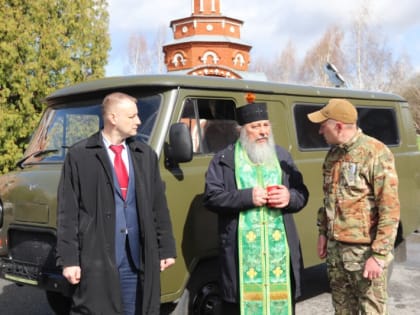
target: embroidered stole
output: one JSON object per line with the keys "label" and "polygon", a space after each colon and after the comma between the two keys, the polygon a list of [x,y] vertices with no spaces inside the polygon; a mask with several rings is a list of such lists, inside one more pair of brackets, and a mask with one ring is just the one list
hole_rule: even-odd
{"label": "embroidered stole", "polygon": [[[240,293],[240,306],[242,315],[286,315],[291,314],[290,267],[289,251],[282,214],[279,209],[273,209],[263,206],[241,212],[239,217],[238,236]],[[251,162],[238,140],[235,145],[235,174],[238,190],[257,186],[265,187],[271,184],[281,184],[282,172],[278,160],[271,165],[257,165]]]}

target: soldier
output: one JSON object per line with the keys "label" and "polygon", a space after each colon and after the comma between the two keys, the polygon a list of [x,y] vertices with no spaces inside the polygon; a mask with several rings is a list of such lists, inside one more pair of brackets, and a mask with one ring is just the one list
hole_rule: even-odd
{"label": "soldier", "polygon": [[398,192],[398,180],[394,164],[394,158],[388,147],[378,140],[364,134],[357,126],[357,111],[349,101],[342,99],[332,99],[320,110],[307,115],[311,122],[320,124],[319,132],[331,146],[323,165],[323,174],[324,206],[319,210],[318,217],[319,238],[317,247],[319,258],[326,258],[333,303],[336,314],[387,314],[387,274],[398,226],[400,211]]}

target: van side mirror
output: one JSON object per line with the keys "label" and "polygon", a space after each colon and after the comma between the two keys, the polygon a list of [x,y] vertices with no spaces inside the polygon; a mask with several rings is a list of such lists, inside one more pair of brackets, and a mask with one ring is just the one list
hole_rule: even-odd
{"label": "van side mirror", "polygon": [[170,127],[169,134],[169,143],[165,143],[165,163],[166,167],[171,168],[176,167],[178,163],[188,162],[192,160],[193,156],[193,148],[191,136],[188,127],[183,123],[175,123]]}

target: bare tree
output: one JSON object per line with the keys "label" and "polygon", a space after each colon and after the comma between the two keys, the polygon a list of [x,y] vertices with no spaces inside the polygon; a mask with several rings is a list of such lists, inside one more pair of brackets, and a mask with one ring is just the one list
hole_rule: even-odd
{"label": "bare tree", "polygon": [[164,58],[165,57],[163,51],[163,46],[165,43],[167,35],[167,27],[162,25],[158,29],[155,40],[153,46],[153,51],[151,52],[152,56],[156,56],[155,65],[155,72],[158,73],[163,73],[167,72],[167,71]]}
{"label": "bare tree", "polygon": [[420,133],[420,74],[415,75],[417,76],[412,77],[410,81],[405,81],[405,84],[401,85],[399,90],[395,91],[397,92],[407,99],[410,106],[410,111],[412,112],[414,120],[415,120],[417,133]]}
{"label": "bare tree", "polygon": [[126,74],[138,74],[151,73],[152,71],[151,55],[146,39],[144,35],[137,33],[139,34],[133,34],[129,37],[128,48],[128,63],[125,70]]}
{"label": "bare tree", "polygon": [[352,84],[355,88],[374,90],[391,91],[396,88],[396,84],[399,84],[405,80],[412,74],[410,70],[411,68],[409,58],[406,56],[401,57],[394,60],[391,50],[387,45],[387,40],[380,27],[375,25],[370,8],[371,0],[365,0],[359,9],[353,24],[348,43],[348,47],[346,57],[350,66],[349,70],[352,80]]}
{"label": "bare tree", "polygon": [[277,69],[273,72],[274,64],[272,60],[269,60],[264,57],[260,57],[254,60],[252,54],[251,57],[251,61],[249,67],[249,71],[251,72],[255,72],[264,73],[268,80],[272,81],[276,81],[274,76],[277,71]]}
{"label": "bare tree", "polygon": [[391,60],[391,53],[386,47],[382,36],[380,30],[373,27],[372,19],[370,9],[370,1],[366,0],[359,9],[353,22],[353,26],[351,30],[348,53],[347,58],[351,65],[350,71],[353,75],[353,86],[362,89],[382,89],[385,82],[386,69],[389,69]]}
{"label": "bare tree", "polygon": [[281,53],[278,57],[276,61],[276,67],[275,67],[277,74],[275,77],[276,81],[287,82],[296,82],[297,78],[297,65],[296,52],[296,48],[292,40],[289,39],[285,47]]}
{"label": "bare tree", "polygon": [[[404,86],[411,86],[410,80],[415,78],[413,75],[413,69],[409,56],[404,54],[394,62],[392,63],[388,72],[388,85],[386,89],[387,91],[396,92],[401,91]],[[416,87],[420,90],[420,86]],[[420,98],[419,99],[420,102]]]}
{"label": "bare tree", "polygon": [[330,86],[331,84],[327,75],[324,70],[325,65],[328,63],[332,63],[339,69],[345,69],[346,65],[344,55],[342,49],[342,44],[344,37],[343,31],[337,26],[332,26],[326,31],[321,39],[307,53],[300,68],[298,76],[300,82],[315,84],[323,86]]}
{"label": "bare tree", "polygon": [[359,13],[353,24],[353,31],[352,29],[353,38],[354,60],[353,64],[355,69],[356,76],[355,83],[359,88],[363,88],[364,82],[362,75],[363,64],[365,59],[362,55],[363,49],[363,44],[365,41],[363,37],[367,32],[368,27],[367,23],[369,16],[369,10],[364,3],[359,11]]}
{"label": "bare tree", "polygon": [[128,60],[125,69],[125,74],[141,74],[162,73],[166,73],[163,50],[162,48],[166,39],[167,27],[162,26],[158,28],[155,37],[147,37],[139,32],[131,35],[128,42]]}
{"label": "bare tree", "polygon": [[296,51],[294,43],[290,39],[283,50],[279,52],[278,57],[274,60],[269,60],[265,58],[259,58],[254,61],[250,64],[249,71],[256,72],[261,72],[265,74],[268,80],[272,81],[283,82],[295,82],[297,78],[297,64]]}

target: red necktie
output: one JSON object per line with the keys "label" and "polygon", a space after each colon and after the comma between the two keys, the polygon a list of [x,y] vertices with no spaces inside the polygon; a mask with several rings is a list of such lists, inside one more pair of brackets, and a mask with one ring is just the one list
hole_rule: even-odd
{"label": "red necktie", "polygon": [[121,153],[125,146],[121,145],[110,145],[110,149],[115,153],[114,164],[114,169],[117,176],[123,198],[125,199],[126,197],[128,185],[128,175],[127,170],[122,159],[122,157]]}

